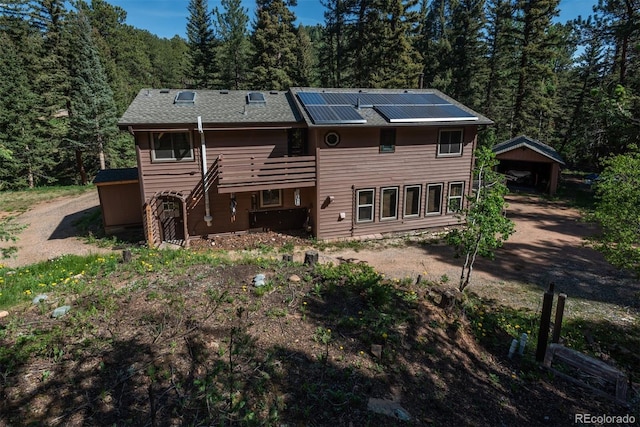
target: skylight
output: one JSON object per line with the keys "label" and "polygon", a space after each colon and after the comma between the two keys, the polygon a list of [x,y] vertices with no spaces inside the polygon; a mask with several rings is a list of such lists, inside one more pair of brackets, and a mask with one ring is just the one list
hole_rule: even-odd
{"label": "skylight", "polygon": [[195,103],[196,93],[197,92],[191,91],[181,91],[177,93],[177,94],[174,101],[174,104],[188,105],[193,104]]}
{"label": "skylight", "polygon": [[247,95],[247,103],[250,104],[266,104],[266,100],[264,94],[260,92],[249,92]]}

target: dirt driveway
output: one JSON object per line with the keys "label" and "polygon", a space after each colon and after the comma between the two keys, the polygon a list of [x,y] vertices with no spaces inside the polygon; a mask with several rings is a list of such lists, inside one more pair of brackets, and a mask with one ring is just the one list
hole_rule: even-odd
{"label": "dirt driveway", "polygon": [[[506,198],[509,204],[508,215],[516,224],[516,231],[498,252],[494,261],[480,258],[476,263],[472,279],[471,289],[483,296],[499,300],[509,299],[508,292],[522,292],[522,284],[529,288],[537,300],[552,281],[557,292],[566,292],[569,297],[601,302],[615,307],[617,317],[629,307],[635,307],[634,314],[640,307],[640,282],[634,278],[620,272],[605,261],[601,254],[587,246],[584,239],[597,231],[593,225],[583,222],[578,211],[561,202],[551,202],[535,196],[511,195]],[[407,277],[416,278],[420,274],[434,281],[446,276],[452,284],[457,284],[461,270],[461,259],[455,259],[452,249],[441,243],[427,244],[421,239],[399,245],[391,241],[381,241],[371,249],[331,251],[323,254],[322,259],[336,261],[340,258],[365,261],[389,277],[402,278]]]}
{"label": "dirt driveway", "polygon": [[27,227],[20,233],[18,241],[14,243],[0,242],[0,247],[17,245],[18,251],[12,258],[0,261],[4,265],[11,267],[17,267],[48,260],[67,254],[87,255],[93,253],[107,253],[112,251],[89,244],[79,237],[78,232],[74,224],[84,216],[99,208],[99,199],[96,191],[90,191],[80,195],[60,198],[37,205],[17,218],[17,222]]}
{"label": "dirt driveway", "polygon": [[[522,292],[522,283],[539,295],[551,282],[555,283],[557,291],[567,293],[570,297],[596,301],[615,306],[617,315],[627,307],[633,307],[634,315],[640,307],[640,282],[620,272],[607,263],[600,254],[585,245],[584,238],[596,232],[593,226],[582,221],[578,211],[560,202],[550,202],[534,196],[509,195],[508,215],[516,224],[516,232],[497,254],[495,262],[480,258],[476,264],[471,287],[479,293],[497,299],[506,298],[508,292]],[[63,198],[41,204],[20,216],[18,221],[29,226],[20,234],[18,256],[1,262],[10,267],[21,266],[53,258],[68,253],[83,255],[91,253],[106,253],[110,250],[85,243],[78,235],[73,223],[99,206],[97,192],[89,192],[79,196]],[[386,239],[369,244],[363,249],[357,251],[349,249],[328,249],[320,253],[320,260],[337,262],[341,259],[365,261],[387,276],[397,278],[424,276],[432,280],[438,280],[446,276],[452,284],[456,283],[460,273],[461,260],[455,259],[450,248],[441,243],[425,244],[423,238],[410,239]],[[295,257],[303,257],[303,251]]]}

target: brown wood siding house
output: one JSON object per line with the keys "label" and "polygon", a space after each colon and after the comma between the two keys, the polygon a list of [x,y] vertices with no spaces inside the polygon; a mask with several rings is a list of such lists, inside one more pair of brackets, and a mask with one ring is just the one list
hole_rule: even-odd
{"label": "brown wood siding house", "polygon": [[470,190],[471,173],[478,126],[492,124],[490,120],[434,90],[374,90],[293,88],[285,92],[142,90],[120,120],[120,126],[135,136],[144,225],[150,244],[171,241],[188,244],[188,238],[261,229],[283,230],[304,228],[320,239],[348,238],[445,226],[457,223],[455,212]]}

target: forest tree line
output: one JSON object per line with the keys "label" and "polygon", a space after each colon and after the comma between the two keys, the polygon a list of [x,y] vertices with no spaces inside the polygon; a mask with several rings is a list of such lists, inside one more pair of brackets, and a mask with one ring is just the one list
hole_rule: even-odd
{"label": "forest tree line", "polygon": [[326,9],[323,26],[296,26],[295,0],[257,0],[253,17],[239,0],[221,0],[220,7],[210,8],[206,0],[189,0],[186,39],[176,36],[168,40],[126,24],[126,11],[103,0],[65,2],[61,0],[8,0],[0,5],[0,190],[46,185],[88,182],[100,168],[135,166],[133,138],[117,129],[117,120],[141,88],[164,88],[282,90],[294,86],[373,88],[435,88],[494,120],[495,124],[480,132],[480,144],[492,145],[523,133],[552,146],[562,154],[569,167],[584,170],[598,170],[604,157],[628,152],[640,143],[640,0],[599,0],[591,16],[558,23],[559,0],[320,0]]}

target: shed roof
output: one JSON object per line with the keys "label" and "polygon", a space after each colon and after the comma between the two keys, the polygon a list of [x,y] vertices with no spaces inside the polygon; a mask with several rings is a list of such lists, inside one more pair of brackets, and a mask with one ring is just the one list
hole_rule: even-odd
{"label": "shed roof", "polygon": [[102,184],[119,182],[128,181],[138,181],[138,169],[134,167],[135,168],[121,168],[100,170],[96,176],[93,181],[94,184]]}
{"label": "shed roof", "polygon": [[497,155],[519,148],[524,147],[528,148],[562,165],[566,164],[560,155],[553,147],[531,138],[523,135],[520,135],[509,140],[498,144],[492,147],[492,151]]}
{"label": "shed roof", "polygon": [[[231,125],[246,125],[285,123],[294,124],[302,121],[301,117],[293,106],[288,92],[282,91],[262,92],[264,96],[264,102],[255,102],[248,96],[251,91],[211,90],[148,89],[142,89],[129,106],[119,121],[119,127],[124,128],[137,125],[167,125],[196,124],[199,115],[202,119],[203,124],[218,125],[226,124]],[[196,94],[187,102],[177,100],[180,93],[194,92]]]}

